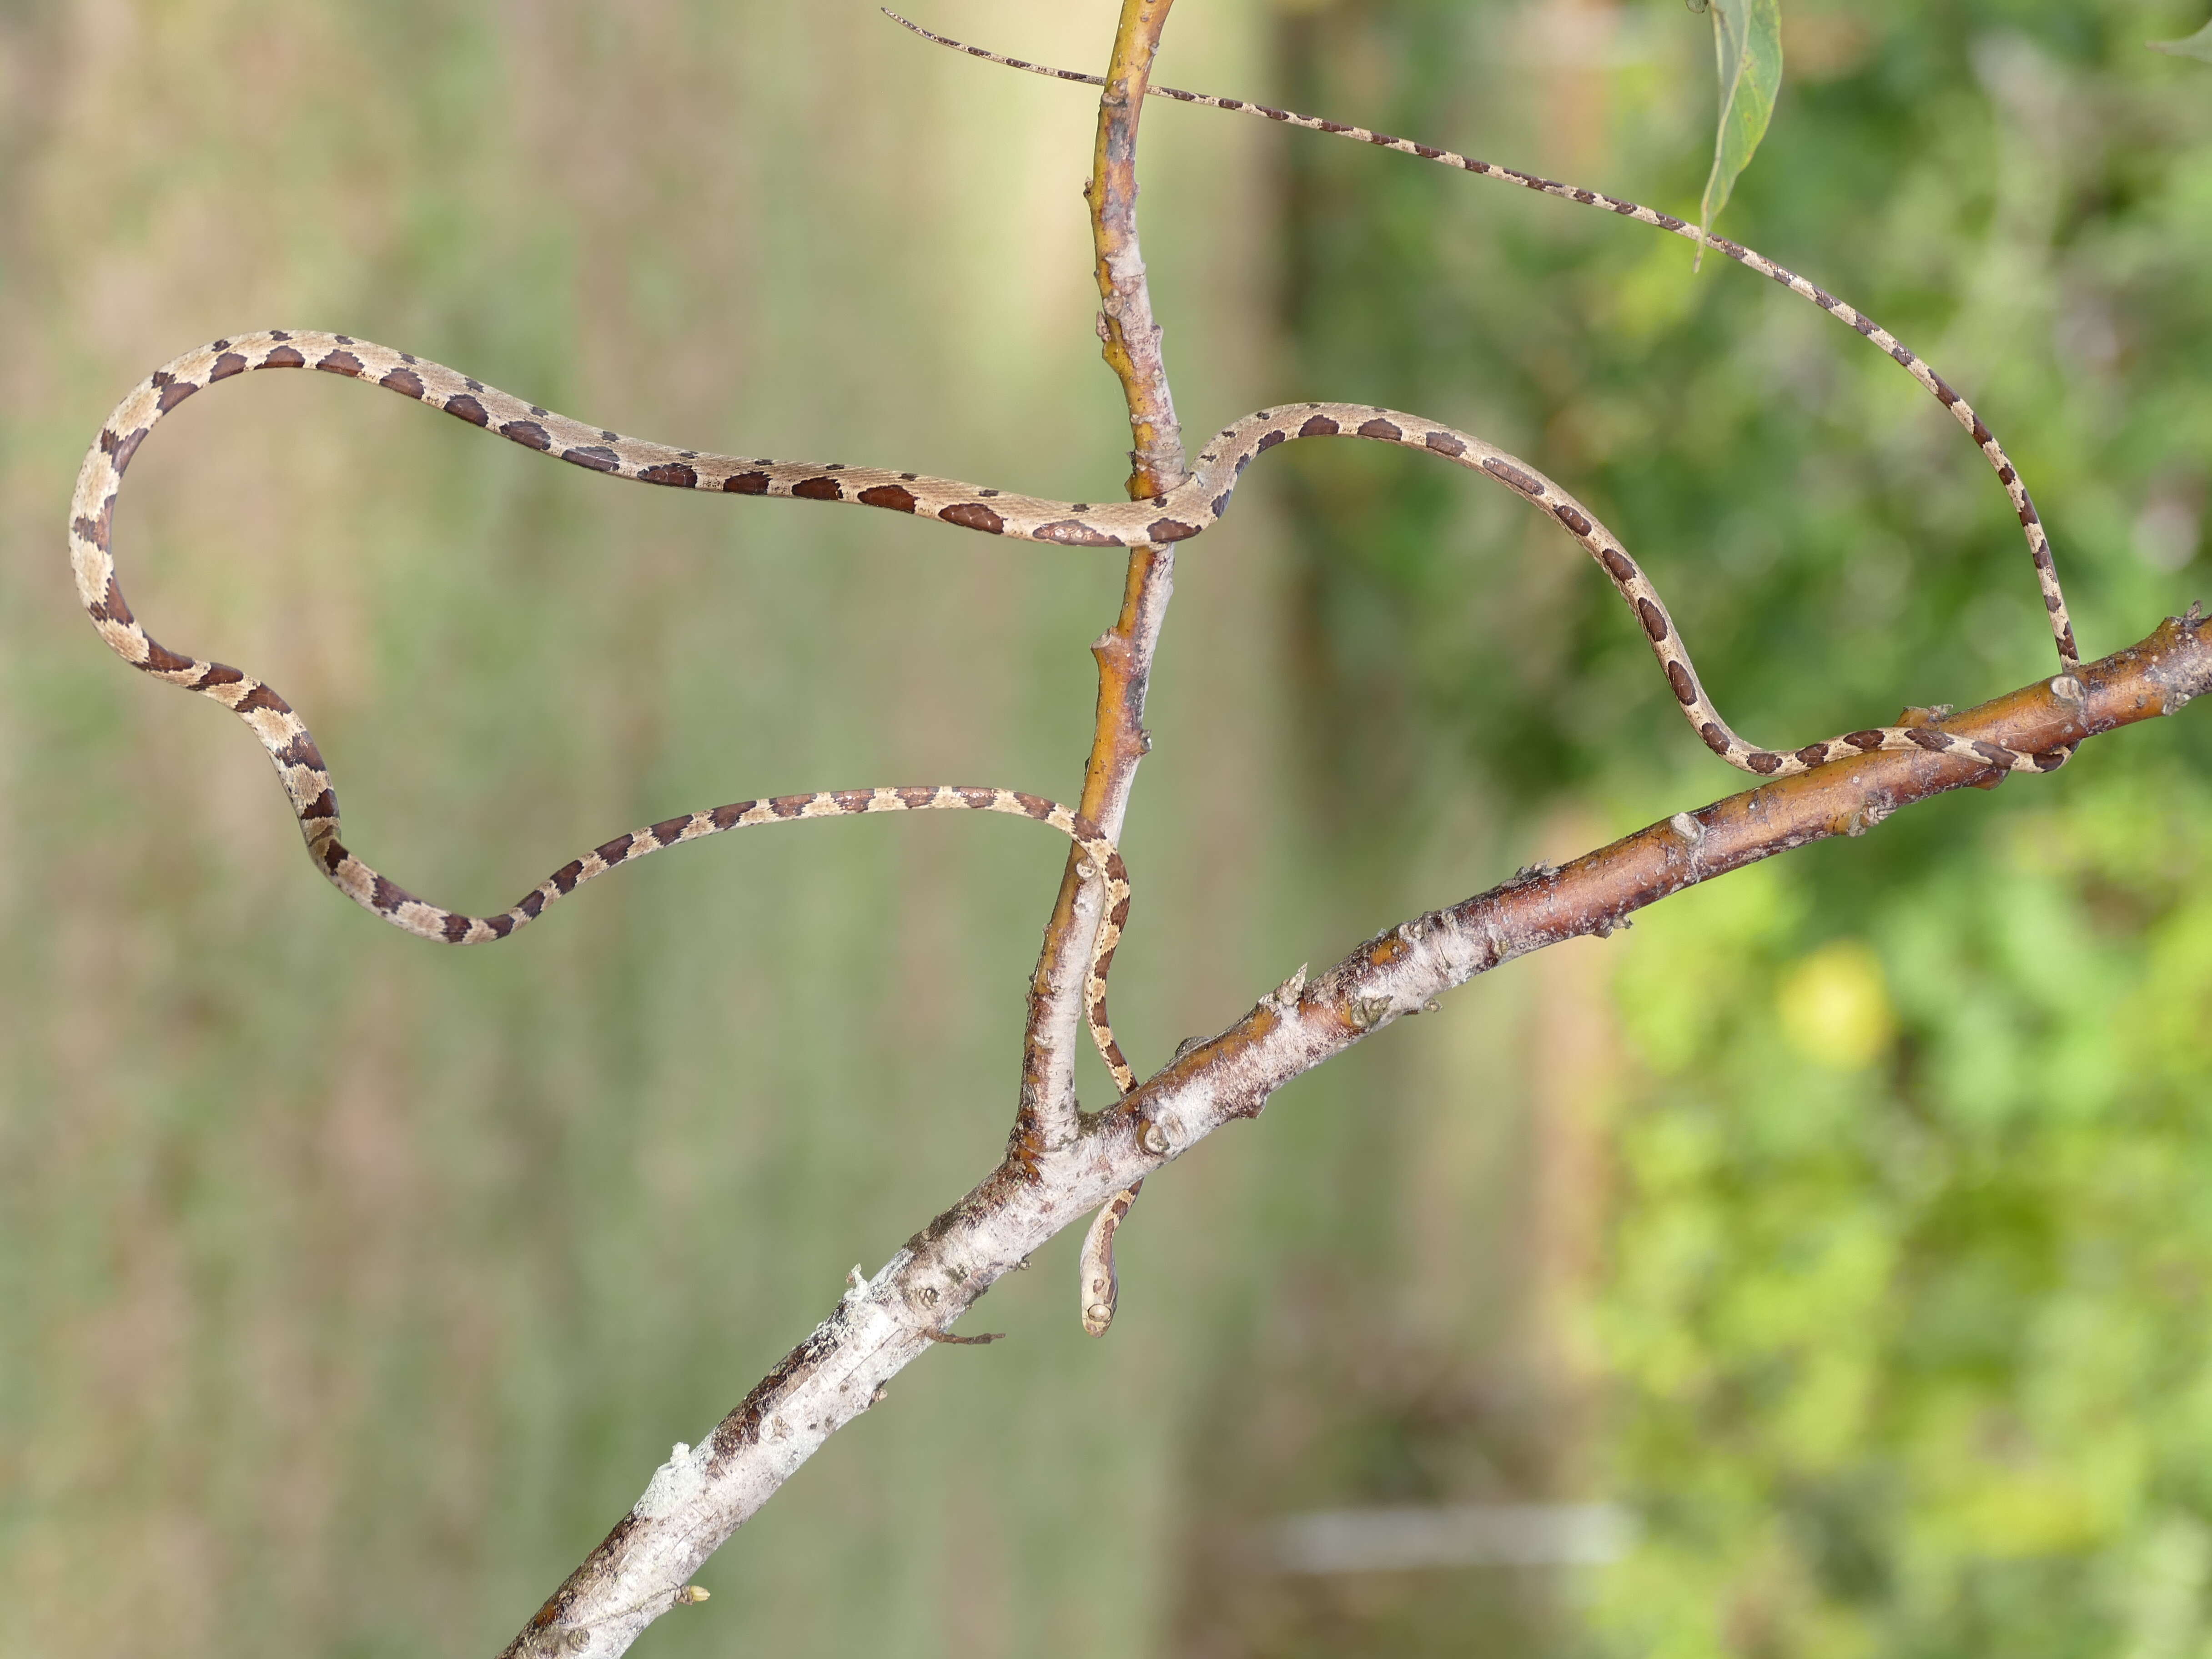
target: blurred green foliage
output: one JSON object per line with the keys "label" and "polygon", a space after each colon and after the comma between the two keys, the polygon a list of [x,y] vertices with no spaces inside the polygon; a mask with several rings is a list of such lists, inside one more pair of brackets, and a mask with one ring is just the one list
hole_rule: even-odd
{"label": "blurred green foliage", "polygon": [[[1590,1323],[1611,1382],[1604,1486],[1642,1516],[1644,1543],[1599,1582],[1594,1628],[1607,1648],[1642,1655],[2196,1655],[2212,1632],[2212,725],[2197,714],[2095,743],[2068,772],[1918,808],[1864,839],[1813,848],[1660,906],[1620,948],[1614,996],[1631,1058],[1610,1111],[1613,1231]],[[1589,501],[1655,575],[1723,710],[1779,746],[1892,717],[1905,703],[1970,703],[2051,670],[2027,559],[2001,492],[1963,434],[1883,356],[1775,285],[1713,260],[1696,279],[1677,241],[1569,205],[1317,142],[1291,154],[1291,322],[1304,395],[1373,399],[1454,419],[1525,453]],[[1976,401],[2038,494],[2090,655],[2132,641],[2206,589],[2203,536],[2212,435],[2212,80],[2143,44],[2194,27],[2201,9],[2081,0],[1791,1],[1783,97],[1730,209],[1730,232],[1880,318]],[[1565,797],[1596,802],[1621,828],[1738,787],[1682,726],[1630,617],[1559,533],[1453,474],[1306,445],[1295,453],[1310,712],[1335,740],[1313,774],[1316,801],[1469,774],[1525,816]],[[1289,23],[1290,102],[1694,214],[1711,77],[1702,22],[1668,0],[1524,8],[1385,0],[1322,7]]]}

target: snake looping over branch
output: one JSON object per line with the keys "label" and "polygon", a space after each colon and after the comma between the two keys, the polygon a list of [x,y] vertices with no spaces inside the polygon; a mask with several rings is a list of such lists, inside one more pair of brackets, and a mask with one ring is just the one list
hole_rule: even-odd
{"label": "snake looping over branch", "polygon": [[[556,871],[504,913],[478,918],[430,904],[388,880],[345,847],[329,773],[304,721],[271,687],[237,669],[173,651],[154,640],[135,618],[118,581],[111,548],[114,512],[123,474],[152,427],[199,389],[257,369],[309,368],[376,384],[544,453],[611,476],[684,489],[863,505],[932,519],[974,532],[1077,547],[1154,546],[1197,536],[1221,518],[1248,464],[1270,449],[1298,438],[1346,437],[1385,442],[1448,460],[1508,488],[1547,515],[1592,556],[1636,617],[1686,720],[1717,755],[1738,769],[1772,779],[1881,749],[1966,754],[1995,770],[2053,771],[2069,751],[2027,754],[1916,726],[1869,727],[1783,751],[1756,747],[1736,735],[1706,696],[1666,606],[1636,562],[1595,516],[1533,465],[1472,435],[1419,416],[1363,404],[1303,403],[1256,411],[1218,432],[1181,483],[1146,500],[1101,504],[1052,501],[909,472],[720,455],[654,444],[574,422],[424,359],[337,333],[272,331],[219,340],[173,360],[121,400],[87,454],[76,483],[70,529],[70,557],[82,602],[108,646],[135,668],[210,697],[245,720],[275,763],[310,853],[333,885],[372,912],[418,937],[460,945],[505,939],[583,882],[661,848],[733,829],[807,818],[930,810],[987,811],[1038,819],[1072,838],[1085,854],[1086,878],[1105,884],[1105,914],[1091,953],[1084,1001],[1093,1038],[1123,1094],[1136,1085],[1106,1018],[1106,978],[1127,915],[1132,889],[1119,851],[1097,825],[1065,805],[1008,789],[938,787],[850,790],[752,800],[675,817],[617,837]],[[2017,471],[1973,409],[1917,356],[1867,317],[1796,274],[1723,237],[1706,244],[1823,307],[1884,350],[1951,410],[1996,471],[2027,536],[2061,660],[2069,672],[2079,659],[2046,535]],[[1695,240],[1694,226],[1632,203],[1369,131],[1260,105],[1153,86],[1153,94],[1248,113],[1395,149],[1618,214]],[[988,61],[1067,81],[1098,84],[1101,78],[1029,64],[939,37],[899,19],[919,34]]]}

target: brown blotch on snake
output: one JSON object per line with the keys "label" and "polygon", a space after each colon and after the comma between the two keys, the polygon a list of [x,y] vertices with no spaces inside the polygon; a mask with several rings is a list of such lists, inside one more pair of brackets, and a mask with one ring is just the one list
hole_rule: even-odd
{"label": "brown blotch on snake", "polygon": [[1037,527],[1032,533],[1034,539],[1063,545],[1083,546],[1111,546],[1119,544],[1115,538],[1073,519],[1052,522]]}
{"label": "brown blotch on snake", "polygon": [[979,503],[963,503],[941,508],[937,515],[941,520],[984,533],[997,534],[1002,532],[1005,521],[998,513]]}
{"label": "brown blotch on snake", "polygon": [[1485,468],[1524,494],[1533,497],[1540,496],[1544,492],[1544,486],[1530,474],[1499,459],[1489,458],[1482,462]]}

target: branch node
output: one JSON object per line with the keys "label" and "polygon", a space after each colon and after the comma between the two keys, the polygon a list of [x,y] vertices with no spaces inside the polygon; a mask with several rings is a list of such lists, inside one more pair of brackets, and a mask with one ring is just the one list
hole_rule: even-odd
{"label": "branch node", "polygon": [[[1884,789],[1876,789],[1869,793],[1863,801],[1855,806],[1844,827],[1846,836],[1855,838],[1863,835],[1893,814],[1899,806],[1895,798]],[[1986,781],[1976,782],[1974,787],[1994,787],[2007,775],[1999,770]]]}
{"label": "branch node", "polygon": [[1373,1029],[1386,1020],[1393,1010],[1393,1000],[1386,995],[1356,997],[1348,1006],[1347,1017],[1355,1028],[1364,1032]]}
{"label": "branch node", "polygon": [[1693,848],[1700,845],[1705,837],[1705,827],[1697,817],[1686,811],[1675,813],[1669,820],[1669,826],[1680,838]]}
{"label": "branch node", "polygon": [[1171,1149],[1171,1144],[1164,1127],[1155,1121],[1148,1117],[1142,1121],[1138,1131],[1139,1143],[1147,1153],[1156,1157],[1165,1157]]}
{"label": "branch node", "polygon": [[2061,702],[2076,707],[2082,705],[2087,700],[2087,690],[2081,681],[2071,673],[2063,673],[2052,678],[2048,684],[2051,695]]}
{"label": "branch node", "polygon": [[673,1599],[677,1605],[693,1605],[705,1602],[711,1598],[711,1593],[699,1584],[692,1583],[683,1587],[676,1592]]}

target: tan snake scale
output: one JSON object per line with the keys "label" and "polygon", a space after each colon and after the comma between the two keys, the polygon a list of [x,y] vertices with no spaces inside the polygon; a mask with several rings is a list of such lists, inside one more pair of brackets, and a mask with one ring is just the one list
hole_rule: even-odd
{"label": "tan snake scale", "polygon": [[[1583,506],[1533,466],[1473,435],[1413,415],[1364,404],[1306,402],[1257,411],[1216,434],[1181,485],[1146,501],[1098,503],[1055,501],[911,472],[721,455],[646,442],[554,414],[434,362],[341,334],[275,330],[222,339],[176,358],[134,389],[111,414],[82,465],[70,514],[70,553],[81,601],[109,647],[133,667],[213,699],[246,720],[274,762],[311,854],[331,882],[364,908],[416,936],[459,945],[506,938],[585,881],[665,847],[742,827],[815,817],[929,810],[986,811],[1035,818],[1070,836],[1085,854],[1087,878],[1104,879],[1107,912],[1092,952],[1084,1003],[1094,1040],[1124,1093],[1135,1085],[1106,1018],[1105,983],[1128,912],[1131,889],[1120,854],[1096,826],[1066,806],[1012,790],[939,787],[839,791],[752,800],[678,816],[617,837],[556,871],[504,913],[478,918],[428,903],[388,880],[345,847],[329,773],[304,721],[272,688],[240,670],[177,652],[154,641],[131,612],[111,553],[114,512],[122,477],[150,428],[200,388],[258,369],[307,368],[377,384],[529,447],[595,471],[669,488],[864,505],[939,520],[970,532],[1083,548],[1158,544],[1194,538],[1220,519],[1247,465],[1273,447],[1303,437],[1353,437],[1396,445],[1450,461],[1512,489],[1583,545],[1632,611],[1686,719],[1714,752],[1736,768],[1771,779],[1880,749],[1960,753],[1996,769],[2055,770],[2068,753],[2025,754],[1920,726],[1870,727],[1789,750],[1762,750],[1737,736],[1706,696],[1664,602],[1625,548]],[[1724,238],[1709,245],[1820,305],[1884,349],[1949,408],[1995,466],[2026,532],[2063,665],[2079,663],[2046,535],[2015,469],[1974,410],[1917,356],[1858,312],[1782,267]],[[1153,87],[1152,93],[1356,138],[1613,211],[1695,240],[1694,226],[1635,204],[1361,129],[1257,105]],[[1010,67],[1095,85],[1098,79],[1005,58],[915,29],[930,39]]]}

